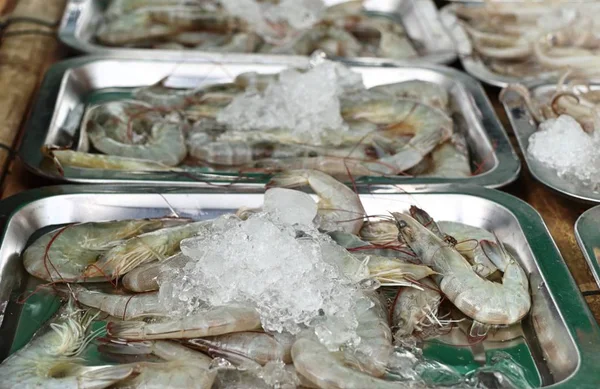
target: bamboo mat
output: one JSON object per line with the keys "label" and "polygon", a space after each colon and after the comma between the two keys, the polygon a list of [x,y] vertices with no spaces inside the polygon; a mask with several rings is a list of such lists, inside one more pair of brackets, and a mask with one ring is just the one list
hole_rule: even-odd
{"label": "bamboo mat", "polygon": [[[592,292],[598,289],[576,242],[574,234],[574,223],[581,213],[591,207],[568,199],[551,191],[533,179],[524,163],[523,168],[518,180],[503,190],[528,202],[541,214],[558,246],[576,282],[582,292]],[[34,176],[26,170],[20,160],[16,160],[11,164],[2,189],[2,199],[25,190],[51,183]],[[499,88],[487,87],[486,91],[491,100],[500,119],[510,136],[515,149],[520,152],[505,113],[497,99]],[[49,50],[45,50],[46,56],[36,74],[36,84],[46,67],[62,57],[64,53],[52,46]],[[600,324],[600,295],[585,296],[587,302]],[[5,115],[0,104],[0,129],[4,128]],[[0,10],[8,8],[11,0],[0,0]],[[61,2],[64,0],[20,0],[27,2]],[[26,112],[24,109],[20,117],[11,119],[23,123]],[[0,86],[4,69],[0,63]],[[21,88],[20,82],[13,83],[12,88]],[[0,161],[5,158],[0,149]],[[459,64],[454,66],[462,70]]]}

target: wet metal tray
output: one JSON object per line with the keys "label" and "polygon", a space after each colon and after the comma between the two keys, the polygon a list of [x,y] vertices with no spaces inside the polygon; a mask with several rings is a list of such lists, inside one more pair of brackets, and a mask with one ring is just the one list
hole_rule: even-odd
{"label": "wet metal tray", "polygon": [[[503,75],[496,73],[489,69],[483,61],[478,56],[473,54],[473,49],[469,38],[465,30],[459,23],[454,11],[458,4],[449,4],[440,9],[440,18],[444,26],[452,37],[460,60],[464,69],[470,74],[480,80],[489,84],[500,87],[504,87],[512,83],[525,83],[551,79],[556,76],[556,72],[541,73],[536,76],[522,77],[516,77]],[[476,7],[484,6],[485,2],[473,2],[469,1],[460,5]]]}
{"label": "wet metal tray", "polygon": [[[586,202],[592,202],[596,203],[600,202],[600,192],[594,190],[592,187],[584,185],[579,181],[563,179],[557,175],[556,171],[542,164],[536,160],[530,157],[527,151],[529,144],[529,138],[533,133],[537,131],[537,124],[526,107],[524,99],[516,93],[512,91],[508,91],[504,96],[502,103],[509,119],[526,162],[533,176],[539,181],[548,187],[564,195]],[[555,91],[556,84],[539,83],[537,84],[532,84],[529,88],[531,95],[534,99],[539,96],[546,95]],[[600,89],[600,85],[590,86],[594,89]]]}
{"label": "wet metal tray", "polygon": [[[151,85],[167,77],[166,85],[181,88],[191,88],[209,84],[230,82],[240,73],[251,71],[262,73],[275,73],[285,69],[286,65],[248,64],[223,64],[158,61],[143,61],[135,59],[84,57],[61,62],[53,66],[47,74],[28,124],[20,152],[23,160],[36,173],[53,178],[63,178],[69,182],[90,183],[124,183],[141,182],[156,185],[198,185],[201,181],[239,182],[245,180],[249,183],[266,182],[267,174],[248,174],[241,178],[231,174],[195,173],[193,178],[175,172],[149,173],[136,173],[67,168],[63,177],[43,166],[48,163],[39,149],[46,144],[77,148],[79,141],[79,131],[67,123],[72,123],[69,113],[79,105],[111,99],[130,88]],[[489,187],[500,187],[515,180],[520,170],[520,162],[508,138],[480,84],[468,75],[452,69],[430,65],[414,66],[406,65],[401,67],[374,67],[360,66],[351,68],[362,74],[366,87],[415,79],[437,83],[449,91],[452,109],[460,114],[464,120],[471,157],[480,173],[471,177],[451,180],[453,182],[471,183]],[[443,178],[399,177],[390,178],[366,178],[361,181],[373,184],[439,184],[451,181]]]}
{"label": "wet metal tray", "polygon": [[[451,344],[435,342],[425,348],[425,355],[457,368],[481,365],[492,350],[501,350],[511,355],[515,361],[525,368],[528,379],[534,387],[549,386],[556,388],[591,388],[599,382],[595,360],[600,352],[600,328],[587,307],[540,216],[531,206],[508,194],[480,187],[452,185],[443,190],[403,193],[375,186],[370,193],[360,194],[367,214],[386,214],[391,211],[406,211],[411,204],[419,204],[436,219],[458,221],[493,230],[514,254],[529,275],[532,295],[532,310],[518,327],[499,331],[483,342],[468,346],[468,342]],[[246,193],[224,193],[210,189],[193,190],[183,188],[172,190],[161,188],[141,187],[55,186],[26,192],[0,202],[3,237],[0,251],[0,359],[27,341],[33,333],[56,308],[56,304],[20,305],[13,301],[36,281],[23,270],[20,255],[28,243],[41,232],[67,223],[134,218],[162,217],[176,212],[183,217],[207,219],[231,212],[242,206],[257,207],[262,205],[263,197],[261,187]]]}
{"label": "wet metal tray", "polygon": [[600,206],[596,206],[583,213],[578,219],[575,224],[575,236],[580,247],[599,288],[600,288]]}
{"label": "wet metal tray", "polygon": [[[109,47],[98,44],[94,39],[95,33],[102,17],[107,1],[99,0],[70,0],[66,8],[59,30],[59,37],[66,44],[80,51],[91,54],[115,54],[124,53],[139,58],[159,58],[175,60],[184,59],[208,59],[220,62],[230,61],[260,63],[281,63],[284,57],[306,58],[299,56],[290,56],[255,54],[223,54],[194,50],[162,50]],[[419,46],[420,56],[414,60],[429,63],[450,63],[456,59],[456,53],[452,40],[440,21],[438,12],[432,0],[370,0],[364,2],[364,8],[369,12],[386,15],[396,20],[400,20],[412,42]],[[362,64],[375,66],[395,64],[399,61],[383,58],[361,57],[359,58],[338,58]],[[328,7],[344,1],[339,0],[325,0],[324,2]]]}

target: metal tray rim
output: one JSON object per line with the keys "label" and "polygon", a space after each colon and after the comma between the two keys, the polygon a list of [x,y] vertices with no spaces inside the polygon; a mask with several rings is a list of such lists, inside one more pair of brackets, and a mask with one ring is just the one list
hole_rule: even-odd
{"label": "metal tray rim", "polygon": [[591,215],[596,214],[600,214],[600,206],[596,206],[589,209],[582,213],[575,222],[574,229],[576,240],[581,250],[583,255],[587,262],[591,272],[599,288],[600,288],[600,265],[596,259],[594,255],[593,248],[588,246],[583,236],[583,228],[581,225],[587,218],[591,218]]}
{"label": "metal tray rim", "polygon": [[[140,180],[132,178],[118,179],[75,178],[57,177],[39,169],[34,159],[42,144],[44,135],[47,131],[58,106],[58,98],[62,95],[69,69],[95,62],[115,60],[143,61],[126,55],[116,56],[85,56],[65,60],[52,65],[46,74],[32,112],[26,124],[26,131],[18,153],[29,170],[38,175],[52,179],[61,179],[67,182],[82,183],[150,183],[154,185],[199,186],[204,184],[195,180],[181,181],[173,181],[156,174],[145,180],[142,174]],[[460,82],[473,98],[471,102],[478,111],[478,115],[487,119],[486,135],[495,142],[495,153],[498,163],[492,170],[476,176],[460,179],[426,178],[390,178],[385,182],[391,184],[401,184],[438,185],[450,182],[455,183],[471,183],[494,188],[506,185],[516,180],[521,170],[521,163],[508,137],[480,83],[468,75],[445,66],[406,63],[394,67],[417,67],[444,74]],[[198,178],[209,181],[223,176],[207,174],[198,174]],[[299,66],[307,64],[304,60],[292,64],[284,63],[279,65],[294,65]],[[170,62],[170,60],[152,59],[145,62]],[[234,61],[229,64],[240,64]],[[195,62],[188,60],[184,62]]]}
{"label": "metal tray rim", "polygon": [[[64,44],[84,53],[89,54],[117,55],[124,54],[144,58],[159,58],[200,60],[209,59],[225,62],[230,61],[252,63],[280,63],[287,60],[307,59],[307,57],[290,55],[268,55],[252,53],[245,54],[241,53],[231,53],[225,54],[195,51],[184,51],[157,49],[134,49],[103,46],[79,39],[75,33],[79,18],[80,12],[79,8],[81,3],[89,0],[68,0],[58,31],[58,37]],[[415,63],[433,63],[448,64],[456,60],[457,56],[455,44],[450,38],[448,42],[451,46],[447,50],[429,53],[409,61]],[[386,58],[364,57],[356,58],[335,58],[342,62],[351,61],[362,65],[379,66],[393,66],[401,61]],[[420,2],[428,1],[435,11],[439,25],[445,31],[444,26],[439,17],[439,11],[431,0],[416,0]]]}
{"label": "metal tray rim", "polygon": [[[521,226],[528,225],[522,231],[534,255],[534,259],[539,267],[542,280],[548,287],[548,292],[566,326],[567,331],[572,339],[579,355],[579,363],[570,376],[564,378],[561,382],[548,386],[552,388],[595,387],[593,372],[596,367],[593,358],[600,350],[600,327],[594,318],[578,289],[556,245],[539,213],[527,203],[509,194],[494,190],[471,185],[449,185],[442,189],[418,189],[410,193],[468,195],[488,200],[501,206],[513,214]],[[59,185],[35,189],[19,193],[0,202],[0,210],[1,236],[4,242],[10,220],[17,215],[20,209],[30,203],[46,198],[65,195],[90,194],[129,194],[167,193],[172,194],[217,193],[217,191],[208,189],[194,190],[179,188],[168,190],[164,188],[153,188],[145,186],[109,186]],[[384,194],[389,192],[390,187],[380,187]],[[263,189],[255,188],[252,193],[261,193]],[[561,293],[553,292],[561,289]]]}

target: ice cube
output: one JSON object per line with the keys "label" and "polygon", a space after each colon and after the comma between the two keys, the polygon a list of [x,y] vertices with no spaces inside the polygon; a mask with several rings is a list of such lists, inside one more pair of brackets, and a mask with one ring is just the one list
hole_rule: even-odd
{"label": "ice cube", "polygon": [[312,225],[317,213],[317,205],[310,195],[300,191],[283,188],[273,188],[266,191],[264,198],[263,210],[267,212],[276,214],[283,223],[294,224]]}

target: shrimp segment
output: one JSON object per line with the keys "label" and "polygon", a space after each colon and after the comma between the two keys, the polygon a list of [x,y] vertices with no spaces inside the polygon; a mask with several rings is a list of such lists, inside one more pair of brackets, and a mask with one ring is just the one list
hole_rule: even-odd
{"label": "shrimp segment", "polygon": [[268,182],[267,187],[284,187],[288,188],[307,185],[319,196],[318,210],[318,214],[322,219],[321,228],[332,230],[340,230],[351,233],[357,234],[362,226],[365,212],[358,195],[345,185],[326,174],[315,170],[292,170],[275,176]]}
{"label": "shrimp segment", "polygon": [[236,332],[258,330],[261,326],[260,317],[254,308],[233,305],[217,307],[207,312],[202,312],[179,318],[163,320],[155,323],[137,322],[126,322],[116,323],[112,322],[107,325],[107,333],[112,336],[130,340],[163,339],[189,339],[208,336],[213,336]]}
{"label": "shrimp segment", "polygon": [[440,288],[447,298],[462,312],[469,317],[481,323],[492,325],[509,325],[520,321],[528,312],[531,306],[531,299],[529,293],[527,275],[515,260],[511,258],[504,274],[502,284],[489,281],[478,276],[467,261],[455,248],[449,245],[410,216],[398,213],[392,213],[398,224],[399,232],[406,242],[426,265],[430,266],[441,275],[436,278]]}

